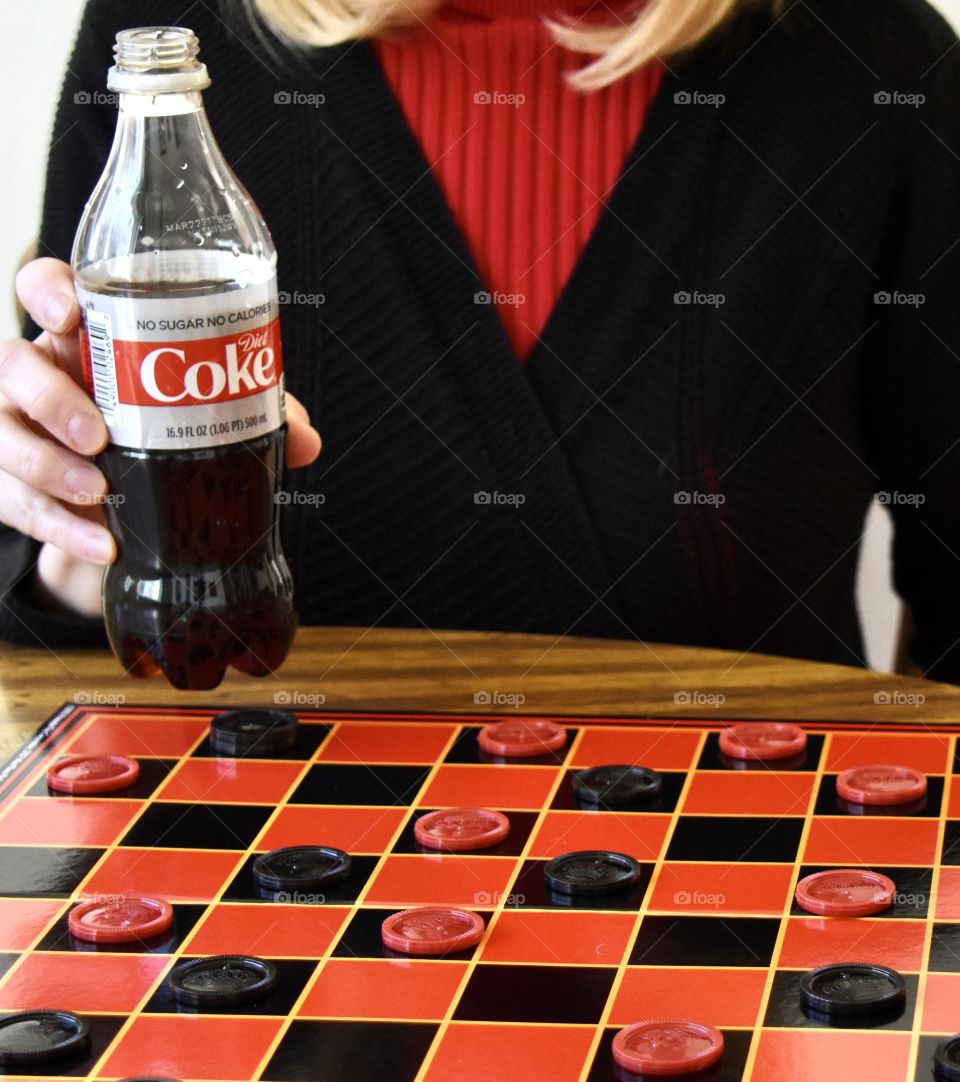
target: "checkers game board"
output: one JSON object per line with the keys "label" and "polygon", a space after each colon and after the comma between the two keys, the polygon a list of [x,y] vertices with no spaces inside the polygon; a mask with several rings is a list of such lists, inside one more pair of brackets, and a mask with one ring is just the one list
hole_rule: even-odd
{"label": "checkers game board", "polygon": [[[932,1054],[939,1040],[960,1030],[960,787],[954,783],[958,726],[932,730],[894,724],[803,723],[808,745],[800,757],[736,770],[718,749],[721,721],[564,717],[565,745],[541,758],[494,763],[478,748],[478,730],[493,719],[474,716],[301,712],[295,745],[260,758],[217,757],[208,737],[213,709],[67,706],[53,717],[0,775],[0,1020],[16,1012],[50,1009],[72,1012],[89,1023],[90,1045],[78,1058],[40,1067],[0,1066],[9,1077],[213,1080],[596,1082],[624,1077],[610,1055],[614,1034],[642,1018],[686,1018],[718,1027],[725,1041],[722,1061],[693,1076],[700,1080],[895,1082],[933,1079]],[[816,1022],[800,1006],[802,974],[822,964],[854,962],[891,966],[906,980],[906,1004],[895,1018]],[[273,962],[279,979],[270,994],[251,1004],[214,1010],[183,1007],[170,994],[169,971],[190,957],[247,954]],[[394,954],[380,939],[383,920],[402,909],[427,905],[457,906],[479,913],[486,926],[478,946],[439,958]],[[152,939],[119,945],[72,938],[67,917],[79,900],[153,895],[173,903],[173,927]],[[792,901],[799,879],[829,867],[872,869],[897,884],[893,906],[872,917],[812,916]],[[251,871],[258,854],[299,844],[332,846],[351,854],[350,872],[320,893],[261,893]],[[545,887],[544,867],[556,855],[582,850],[615,850],[639,861],[640,879],[626,891],[597,896],[553,895]],[[863,809],[854,814],[836,798],[836,774],[863,763],[897,763],[925,773],[929,787],[922,806]],[[481,851],[441,853],[418,846],[413,823],[430,810],[466,805],[496,810],[510,819],[507,838]],[[639,764],[661,774],[661,792],[641,810],[582,810],[573,799],[572,771],[606,764]],[[68,796],[48,790],[47,770],[65,754],[116,754],[137,758],[141,773],[133,785],[109,794]]]}

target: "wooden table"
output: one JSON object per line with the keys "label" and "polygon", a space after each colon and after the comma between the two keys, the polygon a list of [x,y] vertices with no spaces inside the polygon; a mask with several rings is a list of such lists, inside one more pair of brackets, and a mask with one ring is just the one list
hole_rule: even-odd
{"label": "wooden table", "polygon": [[257,681],[232,672],[215,692],[178,693],[161,680],[141,681],[123,677],[113,656],[103,650],[51,650],[0,646],[0,754],[9,754],[65,700],[113,702],[122,695],[129,704],[280,704],[342,708],[562,714],[663,715],[693,717],[772,717],[789,719],[908,720],[926,724],[960,720],[960,687],[860,669],[756,654],[627,641],[401,629],[303,628],[289,659],[277,675]]}

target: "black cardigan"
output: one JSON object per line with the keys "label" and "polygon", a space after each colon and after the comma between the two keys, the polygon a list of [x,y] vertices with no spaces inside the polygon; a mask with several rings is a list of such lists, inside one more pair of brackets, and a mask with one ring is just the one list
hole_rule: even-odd
{"label": "black cardigan", "polygon": [[[619,180],[531,358],[521,366],[492,307],[474,302],[483,285],[426,161],[366,42],[298,54],[256,35],[234,10],[193,5],[188,14],[214,81],[205,99],[220,144],[270,224],[280,255],[280,289],[289,294],[323,294],[323,303],[281,306],[288,387],[308,405],[326,441],[320,461],[288,475],[287,488],[324,494],[322,505],[289,504],[283,531],[304,623],[397,625],[607,635],[771,652],[851,664],[863,663],[853,585],[864,515],[877,491],[893,494],[896,587],[916,613],[915,659],[939,678],[960,681],[960,491],[960,51],[946,22],[921,0],[806,0],[778,19],[756,4],[687,57],[674,59]],[[170,22],[183,6],[166,0],[93,0],[86,11],[58,110],[44,202],[41,251],[66,259],[79,215],[107,156],[116,117],[112,105],[85,104],[81,94],[102,91],[117,28]],[[89,643],[102,634],[99,623],[34,612],[26,586],[37,545],[8,530],[0,539],[4,587],[0,637],[50,646]],[[291,91],[326,95],[320,106],[282,102]],[[722,294],[724,303],[682,303],[683,294]]]}

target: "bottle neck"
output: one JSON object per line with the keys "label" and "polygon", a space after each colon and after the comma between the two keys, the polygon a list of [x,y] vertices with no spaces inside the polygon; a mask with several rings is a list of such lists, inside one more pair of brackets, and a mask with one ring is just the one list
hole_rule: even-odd
{"label": "bottle neck", "polygon": [[169,92],[157,94],[131,93],[119,93],[118,103],[121,124],[126,118],[147,117],[165,117],[186,116],[191,114],[203,116],[204,110],[202,95],[199,90],[183,92]]}

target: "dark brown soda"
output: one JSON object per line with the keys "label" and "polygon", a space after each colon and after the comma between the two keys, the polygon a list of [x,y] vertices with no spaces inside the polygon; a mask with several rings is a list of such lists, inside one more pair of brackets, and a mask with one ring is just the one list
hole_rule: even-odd
{"label": "dark brown soda", "polygon": [[204,691],[218,686],[229,666],[254,676],[264,676],[279,667],[288,653],[297,625],[292,576],[281,549],[277,493],[281,490],[286,426],[252,440],[203,449],[176,451],[143,451],[111,445],[96,458],[114,498],[107,503],[108,524],[118,544],[118,559],[106,570],[103,587],[104,617],[111,645],[127,672],[144,678],[162,672],[175,688]]}

